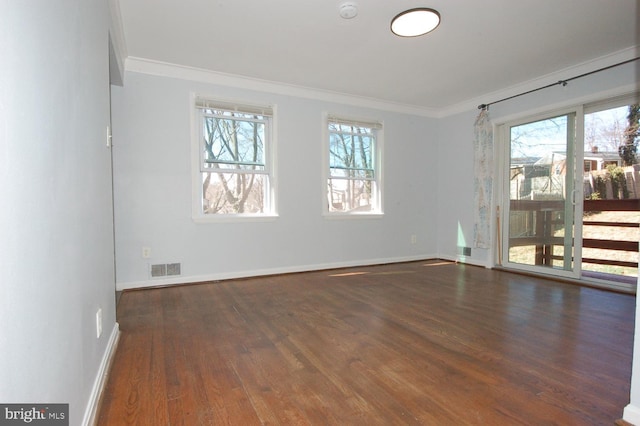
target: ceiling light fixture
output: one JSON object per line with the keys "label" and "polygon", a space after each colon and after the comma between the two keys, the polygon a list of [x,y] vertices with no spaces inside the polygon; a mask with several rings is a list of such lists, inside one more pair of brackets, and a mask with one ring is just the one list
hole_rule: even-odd
{"label": "ceiling light fixture", "polygon": [[412,37],[424,35],[434,30],[440,24],[440,14],[435,10],[428,8],[414,8],[403,12],[394,17],[391,22],[391,31],[395,34],[402,37]]}

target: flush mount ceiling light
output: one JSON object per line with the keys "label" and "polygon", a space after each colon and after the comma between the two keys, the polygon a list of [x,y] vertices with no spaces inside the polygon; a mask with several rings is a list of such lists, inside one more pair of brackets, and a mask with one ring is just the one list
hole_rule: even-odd
{"label": "flush mount ceiling light", "polygon": [[391,22],[391,31],[395,34],[402,37],[412,37],[424,35],[434,30],[440,24],[440,14],[435,10],[428,8],[415,8],[403,12],[394,17]]}

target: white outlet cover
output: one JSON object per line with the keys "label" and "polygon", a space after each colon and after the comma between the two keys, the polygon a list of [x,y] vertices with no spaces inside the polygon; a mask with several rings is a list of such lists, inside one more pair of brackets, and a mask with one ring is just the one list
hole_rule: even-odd
{"label": "white outlet cover", "polygon": [[96,313],[96,332],[97,338],[100,338],[102,333],[102,310],[103,309],[99,308]]}

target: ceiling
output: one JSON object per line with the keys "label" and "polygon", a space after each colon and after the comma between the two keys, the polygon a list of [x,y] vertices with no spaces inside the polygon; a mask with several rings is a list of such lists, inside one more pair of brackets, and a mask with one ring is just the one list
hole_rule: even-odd
{"label": "ceiling", "polygon": [[[339,93],[427,109],[444,109],[548,75],[575,67],[618,60],[622,51],[624,57],[637,57],[640,38],[639,0],[355,0],[359,15],[349,20],[339,17],[339,0],[118,0],[127,56],[307,88]],[[443,18],[440,25],[433,33],[413,38],[401,38],[390,33],[390,20],[401,11],[416,7],[429,7],[438,10]]]}

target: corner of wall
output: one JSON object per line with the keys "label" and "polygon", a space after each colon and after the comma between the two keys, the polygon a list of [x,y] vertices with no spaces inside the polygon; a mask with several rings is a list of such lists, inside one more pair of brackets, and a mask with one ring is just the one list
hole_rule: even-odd
{"label": "corner of wall", "polygon": [[96,424],[101,397],[106,386],[109,371],[117,348],[120,335],[119,325],[116,321],[113,328],[104,354],[98,370],[85,412],[82,424],[84,426],[90,426]]}

